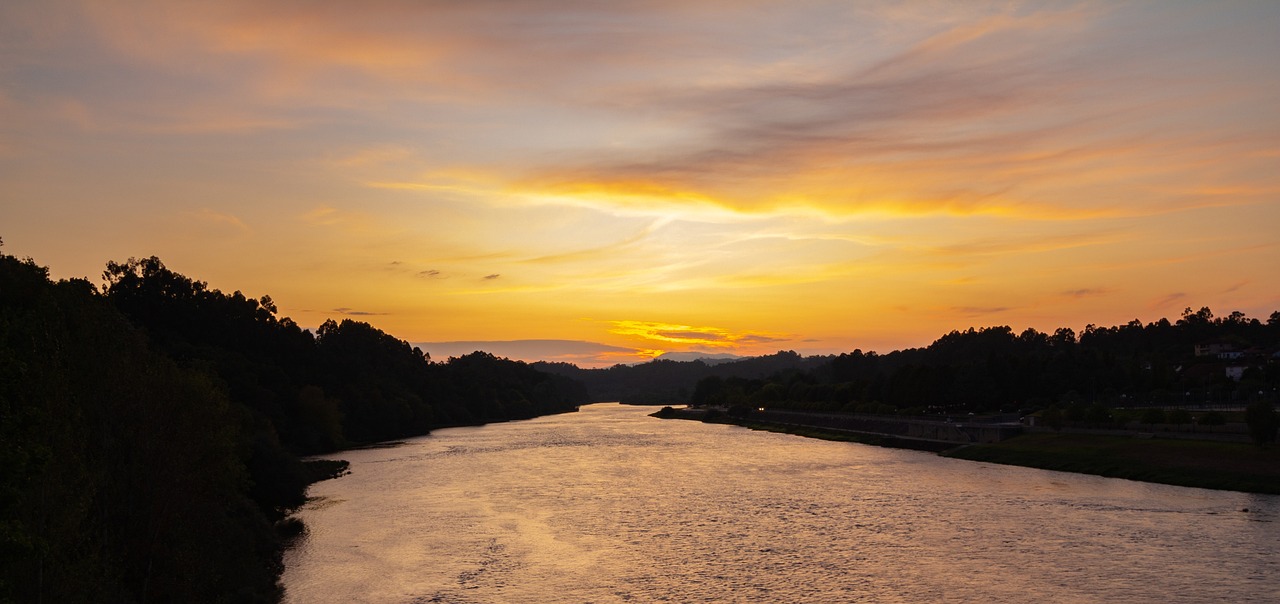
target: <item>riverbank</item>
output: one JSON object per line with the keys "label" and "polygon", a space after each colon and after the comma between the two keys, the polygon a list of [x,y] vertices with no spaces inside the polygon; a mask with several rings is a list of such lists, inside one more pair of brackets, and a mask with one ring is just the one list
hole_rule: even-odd
{"label": "riverbank", "polygon": [[783,433],[831,441],[848,442],[895,448],[926,451],[938,453],[955,447],[955,444],[930,440],[909,438],[892,435],[819,427],[762,422],[722,417],[703,421],[707,423],[721,423],[735,425],[755,430]]}
{"label": "riverbank", "polygon": [[1030,433],[998,443],[970,445],[945,452],[946,457],[1104,476],[1181,486],[1271,494],[1280,494],[1280,447],[1262,448],[1252,444],[1197,440],[1146,438],[1090,434],[1056,433]]}
{"label": "riverbank", "polygon": [[665,408],[651,416],[667,419],[681,419],[737,425],[751,429],[791,434],[817,439],[936,452],[945,457],[1127,479],[1180,486],[1280,495],[1280,447],[1261,448],[1247,443],[1094,434],[1037,432],[1012,437],[999,442],[967,445],[816,426],[765,422],[718,413],[699,413]]}
{"label": "riverbank", "polygon": [[739,426],[755,430],[790,434],[830,441],[849,442],[894,448],[940,452],[957,447],[957,442],[942,439],[914,436],[904,429],[897,433],[886,432],[889,424],[870,424],[872,428],[879,426],[882,430],[842,427],[830,421],[830,415],[807,414],[789,413],[782,417],[755,413],[748,417],[733,416],[715,409],[704,409],[664,407],[649,416],[665,419],[680,419]]}

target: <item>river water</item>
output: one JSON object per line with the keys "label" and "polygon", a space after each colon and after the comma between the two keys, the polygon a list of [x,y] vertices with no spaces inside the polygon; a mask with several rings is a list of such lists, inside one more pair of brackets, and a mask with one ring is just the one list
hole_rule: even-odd
{"label": "river water", "polygon": [[480,427],[447,429],[388,448],[348,451],[335,456],[351,461],[351,475],[311,486],[312,503],[300,512],[309,533],[286,557],[287,603],[360,602],[382,603],[855,602],[1280,602],[1280,497],[1186,488],[941,458],[927,453],[823,441],[728,426],[649,418],[650,408],[606,404],[588,406],[576,413]]}

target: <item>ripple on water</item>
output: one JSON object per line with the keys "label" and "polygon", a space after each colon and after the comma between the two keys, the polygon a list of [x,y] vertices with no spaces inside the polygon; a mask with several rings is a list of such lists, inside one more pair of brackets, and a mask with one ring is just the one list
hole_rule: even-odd
{"label": "ripple on water", "polygon": [[1277,497],[1198,490],[950,460],[923,453],[819,441],[723,426],[651,419],[643,408],[596,404],[573,414],[473,428],[443,430],[394,448],[347,452],[352,474],[313,486],[314,501],[300,512],[310,529],[306,545],[289,552],[284,580],[289,602],[449,602],[458,604],[544,602],[1102,602],[1266,601],[1280,591],[1280,532],[1273,521],[1280,507]]}

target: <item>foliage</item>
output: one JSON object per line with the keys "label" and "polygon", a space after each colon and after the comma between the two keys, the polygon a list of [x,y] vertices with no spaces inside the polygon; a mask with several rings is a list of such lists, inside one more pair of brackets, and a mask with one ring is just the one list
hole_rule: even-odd
{"label": "foliage", "polygon": [[24,601],[188,601],[272,599],[278,595],[279,549],[267,518],[248,496],[246,470],[236,442],[237,418],[225,394],[202,373],[183,369],[148,349],[145,339],[84,281],[49,282],[45,269],[0,255],[0,353],[5,359],[0,397],[4,517],[0,598]]}
{"label": "foliage", "polygon": [[1280,494],[1280,449],[1255,447],[1248,444],[1184,439],[1135,439],[1129,437],[1071,433],[1032,433],[990,444],[977,444],[951,450],[943,455],[957,458],[1082,473],[1185,486]]}
{"label": "foliage", "polygon": [[1062,412],[1058,407],[1051,405],[1041,413],[1041,417],[1046,425],[1055,430],[1061,430],[1064,424],[1064,416]]}
{"label": "foliage", "polygon": [[636,365],[618,365],[603,369],[582,369],[567,363],[535,363],[534,367],[542,371],[564,376],[585,385],[593,401],[616,401],[630,404],[659,405],[688,404],[700,380],[710,377],[726,380],[734,378],[751,380],[800,371],[816,370],[829,361],[829,357],[803,357],[793,351],[781,351],[774,354],[721,363],[710,364],[701,360],[681,361],[662,359]]}
{"label": "foliage", "polygon": [[1200,417],[1197,423],[1200,425],[1212,427],[1215,426],[1221,426],[1226,424],[1226,418],[1222,413],[1215,411],[1209,411]]}
{"label": "foliage", "polygon": [[[1189,307],[1177,321],[1162,319],[1145,325],[1136,320],[1114,327],[1087,326],[1079,333],[1065,327],[1046,334],[1029,328],[1019,333],[1004,325],[947,333],[928,346],[881,354],[859,350],[830,357],[801,357],[790,351],[711,366],[700,362],[661,361],[589,371],[561,365],[547,369],[575,377],[589,386],[594,399],[663,404],[730,405],[740,402],[772,408],[832,412],[850,411],[951,416],[966,413],[1029,414],[1056,402],[1065,422],[1102,426],[1123,420],[1123,408],[1163,408],[1190,404],[1243,405],[1255,396],[1274,401],[1280,388],[1280,365],[1274,356],[1280,349],[1280,311],[1264,322],[1236,312],[1217,318],[1207,307],[1193,312]],[[1196,356],[1196,346],[1212,344],[1250,354],[1244,361],[1251,365],[1238,382],[1226,376],[1226,362],[1213,355]]]}
{"label": "foliage", "polygon": [[1117,419],[1111,409],[1104,405],[1096,402],[1089,406],[1085,415],[1085,420],[1088,424],[1096,426],[1102,426],[1106,424],[1111,423]]}
{"label": "foliage", "polygon": [[1179,408],[1168,410],[1166,417],[1166,421],[1171,424],[1179,426],[1191,423],[1191,415],[1189,411]]}
{"label": "foliage", "polygon": [[1163,409],[1159,408],[1148,408],[1143,410],[1141,418],[1142,423],[1148,424],[1153,426],[1165,422],[1165,413]]}
{"label": "foliage", "polygon": [[1259,400],[1252,403],[1246,408],[1245,416],[1251,438],[1257,445],[1265,445],[1276,442],[1277,431],[1280,426],[1280,419],[1270,401],[1264,400]]}
{"label": "foliage", "polygon": [[307,484],[345,472],[345,462],[302,463],[297,455],[329,451],[349,444],[419,434],[438,426],[497,421],[572,410],[586,398],[580,384],[483,353],[433,364],[421,351],[363,322],[326,322],[315,336],[279,314],[271,299],[224,293],[168,269],[155,257],[108,263],[102,293],[82,279],[52,283],[45,268],[0,254],[0,562],[0,601],[115,602],[158,601],[278,601],[283,537],[300,532],[299,524],[285,515],[304,501]]}
{"label": "foliage", "polygon": [[108,264],[106,296],[132,321],[147,331],[161,348],[186,365],[210,368],[227,386],[232,399],[243,404],[266,433],[264,447],[276,441],[295,455],[331,451],[344,446],[421,434],[435,427],[507,420],[570,410],[587,399],[581,386],[571,380],[537,371],[526,364],[477,353],[435,364],[422,351],[368,324],[348,319],[324,322],[314,336],[287,318],[279,318],[269,296],[256,300],[238,292],[228,295],[167,269],[156,257]]}

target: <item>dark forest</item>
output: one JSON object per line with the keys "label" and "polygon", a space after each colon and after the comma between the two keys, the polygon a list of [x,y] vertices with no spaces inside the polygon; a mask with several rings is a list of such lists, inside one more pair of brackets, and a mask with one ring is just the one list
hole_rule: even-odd
{"label": "dark forest", "polygon": [[51,282],[47,270],[31,261],[0,254],[0,546],[0,602],[269,602],[279,600],[282,552],[290,535],[304,529],[287,514],[305,501],[306,485],[341,472],[343,463],[301,462],[300,456],[419,434],[438,427],[486,423],[575,410],[586,398],[584,389],[567,378],[545,374],[527,365],[478,353],[435,363],[421,351],[365,323],[326,321],[314,335],[278,313],[270,298],[227,294],[167,269],[157,257],[108,264],[102,290],[82,279]]}
{"label": "dark forest", "polygon": [[1028,413],[1054,406],[1066,409],[1184,406],[1243,406],[1259,399],[1275,403],[1280,382],[1280,312],[1274,312],[1264,321],[1236,312],[1217,318],[1209,308],[1187,309],[1174,321],[1164,319],[1146,324],[1136,320],[1114,327],[1086,326],[1080,334],[1067,327],[1046,334],[1030,328],[1018,333],[1006,325],[950,332],[925,347],[882,353],[857,351],[831,356],[802,356],[790,351],[725,363],[658,361],[635,366],[620,365],[605,369],[580,369],[571,365],[540,363],[535,367],[577,379],[588,386],[593,399],[657,405],[745,405],[783,409],[911,415],[982,413]]}
{"label": "dark forest", "polygon": [[1207,308],[1185,311],[1178,320],[1045,332],[996,327],[950,332],[924,348],[806,357],[789,351],[726,363],[660,361],[588,371],[572,365],[510,361],[479,352],[437,363],[420,350],[363,322],[327,320],[313,333],[280,315],[271,298],[228,294],[168,269],[155,257],[107,263],[102,288],[82,279],[51,281],[47,270],[29,259],[0,256],[0,601],[113,602],[174,601],[277,602],[282,555],[290,537],[306,529],[288,515],[304,502],[307,484],[342,473],[344,463],[303,461],[304,456],[427,433],[436,428],[517,419],[570,411],[591,400],[906,415],[1021,414],[1044,410],[1103,421],[1130,407],[1274,405],[1280,383],[1280,311],[1263,321],[1237,312],[1218,318]]}

